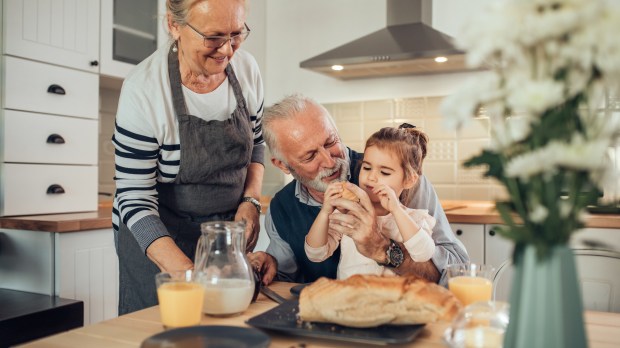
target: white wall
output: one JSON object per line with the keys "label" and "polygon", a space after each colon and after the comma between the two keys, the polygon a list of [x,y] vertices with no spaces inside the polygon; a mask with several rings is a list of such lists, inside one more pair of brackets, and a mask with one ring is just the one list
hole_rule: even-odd
{"label": "white wall", "polygon": [[[323,103],[405,97],[411,97],[449,94],[461,81],[473,73],[445,74],[441,75],[376,78],[347,81],[342,81],[314,72],[299,68],[299,63],[307,59],[384,27],[386,23],[386,2],[381,0],[315,0],[309,1],[293,0],[269,0],[266,4],[266,66],[264,71],[267,106],[285,95],[298,92],[308,95]],[[457,33],[464,20],[469,16],[474,16],[486,4],[493,0],[433,0],[433,26],[437,29],[453,36]]]}

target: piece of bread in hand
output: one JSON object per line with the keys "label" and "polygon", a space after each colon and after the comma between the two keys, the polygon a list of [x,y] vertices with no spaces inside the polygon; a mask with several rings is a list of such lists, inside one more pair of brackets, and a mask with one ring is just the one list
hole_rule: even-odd
{"label": "piece of bread in hand", "polygon": [[451,320],[461,308],[461,304],[450,291],[434,283],[428,282],[420,278],[410,277],[366,275],[355,275],[345,280],[337,280],[322,278],[303,289],[300,295],[299,306],[299,315],[301,320],[312,322],[328,322],[353,327],[373,327],[386,324],[402,325],[427,323],[442,320]]}
{"label": "piece of bread in hand", "polygon": [[346,185],[343,181],[342,186],[342,190],[343,188],[342,194],[342,198],[352,201],[356,202],[360,202],[360,198],[356,195],[350,190],[346,188]]}

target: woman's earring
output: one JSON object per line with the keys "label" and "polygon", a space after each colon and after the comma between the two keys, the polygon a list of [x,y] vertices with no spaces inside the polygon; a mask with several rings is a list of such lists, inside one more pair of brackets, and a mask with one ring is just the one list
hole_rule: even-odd
{"label": "woman's earring", "polygon": [[172,48],[172,51],[176,53],[177,51],[178,53],[177,41],[175,41]]}

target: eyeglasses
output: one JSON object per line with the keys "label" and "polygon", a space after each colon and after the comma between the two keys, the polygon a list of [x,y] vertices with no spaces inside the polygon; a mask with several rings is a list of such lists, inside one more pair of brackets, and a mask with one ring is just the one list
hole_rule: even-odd
{"label": "eyeglasses", "polygon": [[198,30],[194,27],[188,23],[186,23],[191,29],[203,38],[204,43],[205,47],[214,49],[222,47],[225,43],[226,44],[230,39],[231,45],[236,46],[240,45],[249,35],[251,30],[245,22],[244,24],[246,31],[243,31],[237,34],[224,36],[207,36],[203,34]]}

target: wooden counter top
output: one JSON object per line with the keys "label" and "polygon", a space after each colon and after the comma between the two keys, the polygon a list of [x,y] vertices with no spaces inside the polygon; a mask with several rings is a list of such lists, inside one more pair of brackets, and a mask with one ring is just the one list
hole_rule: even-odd
{"label": "wooden counter top", "polygon": [[112,220],[111,218],[112,212],[111,208],[105,207],[101,208],[96,212],[75,213],[63,214],[56,214],[29,216],[5,217],[0,218],[0,228],[52,232],[74,232],[79,231],[112,228]]}
{"label": "wooden counter top", "polygon": [[[100,203],[99,212],[42,215],[32,216],[6,217],[0,218],[0,228],[53,232],[71,232],[87,230],[112,228],[111,215],[111,204],[107,201]],[[493,202],[485,201],[453,200],[445,200],[441,202],[450,223],[491,224],[502,224],[503,222],[495,210]],[[603,228],[615,228],[620,229],[620,215],[606,214],[588,214],[586,227]],[[264,196],[261,200],[264,214],[266,212],[270,199]]]}
{"label": "wooden counter top", "polygon": [[[441,202],[450,223],[490,224],[503,224],[503,221],[495,209],[495,203],[488,201],[456,201],[449,200]],[[609,228],[620,229],[620,215],[614,214],[587,214],[586,221],[586,227],[599,228]],[[449,208],[453,206],[458,206],[455,208]]]}
{"label": "wooden counter top", "polygon": [[[158,305],[146,309],[92,325],[70,331],[26,344],[24,347],[138,347],[147,337],[163,332]],[[589,346],[593,348],[614,347],[620,346],[620,314],[586,311],[584,318]],[[310,347],[317,348],[346,347],[375,347],[377,346],[351,342],[347,342],[297,336],[284,334],[273,331],[265,331],[271,338],[270,348]],[[276,303],[268,299],[261,293],[256,301],[245,312],[238,316],[225,318],[216,318],[203,315],[201,325],[225,325],[247,327],[246,320],[275,307]],[[445,330],[451,323],[445,322],[429,323],[417,338],[409,344],[397,345],[399,347],[445,347],[442,337]],[[289,290],[293,283],[276,282],[269,287],[286,298],[291,298]]]}

